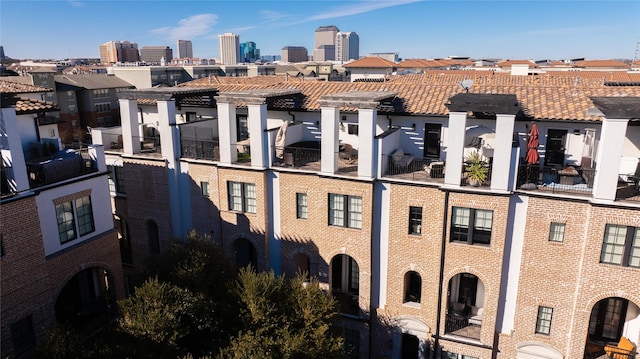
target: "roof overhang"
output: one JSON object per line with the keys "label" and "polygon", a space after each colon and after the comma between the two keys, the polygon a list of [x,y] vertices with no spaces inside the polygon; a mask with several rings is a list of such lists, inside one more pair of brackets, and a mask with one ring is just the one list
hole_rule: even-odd
{"label": "roof overhang", "polygon": [[302,93],[299,89],[292,88],[290,89],[259,89],[243,91],[220,93],[216,98],[216,102],[229,103],[244,103],[249,105],[256,104],[265,104],[268,102],[273,102],[279,100],[291,99],[295,101]]}
{"label": "roof overhang", "polygon": [[391,100],[397,96],[398,92],[384,91],[353,91],[349,92],[335,94],[325,95],[320,98],[319,102],[322,107],[341,107],[364,108],[376,108],[383,100]]}
{"label": "roof overhang", "polygon": [[611,119],[640,119],[640,97],[590,97],[594,104],[605,117]]}
{"label": "roof overhang", "polygon": [[118,98],[121,99],[136,100],[143,99],[157,101],[163,101],[176,100],[176,106],[197,106],[206,107],[213,106],[213,98],[219,92],[214,88],[201,88],[179,87],[164,87],[160,88],[154,88],[135,90],[125,90],[118,93]]}
{"label": "roof overhang", "polygon": [[449,99],[449,102],[445,104],[450,112],[472,112],[498,114],[515,115],[522,109],[515,95],[511,94],[487,94],[465,93],[461,93],[455,95]]}

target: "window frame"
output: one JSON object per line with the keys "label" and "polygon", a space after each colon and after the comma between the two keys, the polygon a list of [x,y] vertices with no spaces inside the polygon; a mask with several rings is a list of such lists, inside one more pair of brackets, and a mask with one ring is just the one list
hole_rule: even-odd
{"label": "window frame", "polygon": [[550,335],[554,309],[552,307],[544,306],[538,306],[535,333],[545,335]]}
{"label": "window frame", "polygon": [[[600,263],[636,268],[640,268],[640,227],[629,226],[614,224],[606,224],[602,244],[600,258]],[[622,238],[624,243],[606,242],[610,238],[609,231],[613,228],[624,229],[625,232],[623,237],[616,235],[616,238]],[[606,251],[605,250],[611,248],[621,250],[621,253]],[[619,261],[613,259],[619,256]]]}
{"label": "window frame", "polygon": [[204,197],[208,198],[210,196],[209,187],[209,182],[207,181],[200,181],[201,196]]}
{"label": "window frame", "polygon": [[[551,242],[558,243],[562,243],[564,242],[564,238],[566,231],[566,223],[556,222],[551,222],[550,224],[549,235],[549,241]],[[561,229],[561,231],[558,230]]]}
{"label": "window frame", "polygon": [[[450,229],[450,242],[461,242],[470,245],[490,246],[493,229],[493,210],[462,207],[453,206],[452,209]],[[480,227],[478,221],[486,222],[487,220],[491,223],[488,231],[485,229],[488,227]],[[489,215],[491,216],[487,219],[487,217],[481,218],[480,214]],[[466,211],[465,216],[462,216],[463,213],[457,214],[458,211]],[[461,219],[465,223],[460,223],[457,219]]]}
{"label": "window frame", "polygon": [[411,206],[409,208],[409,222],[408,235],[421,235],[422,219],[423,207]]}
{"label": "window frame", "polygon": [[307,193],[302,192],[298,192],[297,194],[296,192],[296,218],[299,219],[308,219],[308,197]]}
{"label": "window frame", "polygon": [[[331,226],[343,227],[347,228],[360,229],[362,228],[362,216],[363,204],[362,197],[360,196],[347,195],[343,194],[329,193],[328,204],[328,224]],[[357,211],[352,207],[355,205],[359,206],[359,211]],[[340,208],[336,205],[340,202]],[[339,199],[342,201],[335,201]]]}
{"label": "window frame", "polygon": [[249,139],[250,135],[249,132],[249,128],[248,115],[241,114],[237,114],[236,117],[236,126],[237,134],[236,132],[237,138],[236,139],[239,143],[239,141],[243,141]]}
{"label": "window frame", "polygon": [[[256,185],[252,183],[232,181],[227,181],[228,203],[229,211],[244,213],[257,213],[256,190]],[[234,185],[239,185],[240,195],[235,194],[233,188]],[[239,204],[240,209],[235,207]],[[237,198],[239,202],[234,201]]]}
{"label": "window frame", "polygon": [[[58,230],[58,235],[61,245],[65,244],[91,233],[95,232],[95,220],[93,214],[91,195],[78,197],[54,205]],[[65,218],[60,216],[66,213],[71,215],[71,218]]]}

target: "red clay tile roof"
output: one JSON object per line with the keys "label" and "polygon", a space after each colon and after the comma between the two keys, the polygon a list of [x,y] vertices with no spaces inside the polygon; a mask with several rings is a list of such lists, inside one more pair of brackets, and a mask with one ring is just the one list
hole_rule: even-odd
{"label": "red clay tile roof", "polygon": [[26,93],[49,92],[53,90],[46,87],[36,86],[20,83],[2,80],[0,80],[0,93],[16,93],[14,94]]}
{"label": "red clay tile roof", "polygon": [[588,68],[588,67],[595,68],[593,67],[602,68],[621,68],[628,69],[630,66],[627,64],[620,61],[614,60],[586,60],[580,61],[574,64],[575,67],[581,67]]}
{"label": "red clay tile roof", "polygon": [[19,98],[16,103],[15,108],[16,114],[21,114],[36,113],[54,111],[58,111],[57,105],[54,103],[38,100],[27,98]]}
{"label": "red clay tile roof", "polygon": [[397,64],[379,57],[366,57],[343,65],[343,67],[348,68],[388,68],[397,67]]}
{"label": "red clay tile roof", "polygon": [[[366,92],[383,90],[398,93],[395,101],[397,112],[415,115],[448,115],[448,110],[445,104],[453,95],[464,92],[459,83],[467,78],[475,81],[469,92],[487,94],[515,94],[526,114],[534,119],[598,121],[602,118],[587,115],[588,109],[594,107],[590,97],[612,97],[619,96],[640,98],[640,86],[632,86],[623,83],[616,86],[608,86],[603,78],[613,79],[624,75],[613,72],[563,72],[560,76],[556,71],[538,75],[520,76],[512,76],[508,73],[468,70],[428,70],[423,74],[419,74],[389,77],[389,81],[381,83],[368,82],[362,83],[305,81],[280,81],[274,77],[269,77],[270,85],[265,79],[247,78],[246,84],[209,84],[202,79],[183,84],[190,87],[198,86],[215,88],[221,92],[231,92],[257,88],[280,89],[296,88],[302,92],[303,99],[302,108],[311,111],[320,111],[319,99],[324,95],[356,91]],[[625,74],[629,80],[639,79],[640,74]],[[342,108],[343,111],[355,111],[355,108]]]}

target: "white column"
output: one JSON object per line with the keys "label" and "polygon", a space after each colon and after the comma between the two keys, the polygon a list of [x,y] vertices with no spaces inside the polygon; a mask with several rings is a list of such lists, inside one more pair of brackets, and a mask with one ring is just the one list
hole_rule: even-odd
{"label": "white column", "polygon": [[466,126],[467,114],[466,112],[450,112],[449,116],[447,136],[446,162],[445,175],[445,186],[452,187],[460,187],[461,182],[462,166],[464,150],[464,142]]}
{"label": "white column", "polygon": [[140,153],[141,145],[141,141],[138,123],[138,111],[137,100],[119,99],[121,118],[121,124],[123,144],[123,149],[125,154],[129,154]]}
{"label": "white column", "polygon": [[160,142],[162,155],[166,160],[170,162],[170,166],[174,167],[175,165],[176,159],[180,157],[179,138],[178,130],[176,127],[175,104],[175,100],[170,100],[168,101],[157,101],[158,117],[158,129],[160,136]]}
{"label": "white column", "polygon": [[267,116],[267,105],[264,103],[260,104],[248,104],[248,122],[250,142],[251,166],[254,168],[266,168],[267,162],[268,144],[266,140]]}
{"label": "white column", "polygon": [[492,190],[505,191],[512,189],[513,185],[510,176],[510,172],[512,164],[511,161],[513,135],[515,120],[515,115],[496,114],[496,125],[494,155],[492,164],[491,187]]}
{"label": "white column", "polygon": [[95,166],[99,172],[107,172],[106,159],[105,161],[104,146],[102,145],[98,145],[94,144],[88,147],[88,153],[91,160],[95,162]]}
{"label": "white column", "polygon": [[29,189],[29,178],[27,172],[21,138],[18,126],[16,114],[14,108],[3,108],[1,111],[0,122],[3,126],[0,126],[0,140],[2,144],[1,148],[2,160],[7,167],[7,179],[11,190],[17,192],[23,191]]}
{"label": "white column", "polygon": [[236,108],[234,103],[217,102],[218,114],[219,149],[220,163],[230,164],[237,161],[237,149],[235,144],[237,140]]}
{"label": "white column", "polygon": [[624,140],[628,123],[628,119],[612,119],[604,118],[603,121],[599,145],[598,145],[596,161],[596,171],[594,179],[593,192],[594,199],[600,200],[611,201],[615,200],[620,165]]}
{"label": "white column", "polygon": [[374,144],[376,132],[377,114],[377,110],[374,108],[358,108],[358,137],[359,141],[358,156],[358,177],[372,179],[375,173],[374,152]]}
{"label": "white column", "polygon": [[339,108],[335,107],[321,107],[321,172],[327,174],[334,174],[338,168],[338,159],[339,141],[338,130],[340,115]]}

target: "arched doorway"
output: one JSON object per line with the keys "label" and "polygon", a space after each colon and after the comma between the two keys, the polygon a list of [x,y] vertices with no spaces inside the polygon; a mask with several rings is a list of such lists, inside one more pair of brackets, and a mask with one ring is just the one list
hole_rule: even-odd
{"label": "arched doorway", "polygon": [[485,295],[485,287],[481,280],[476,276],[470,273],[460,273],[451,278],[448,285],[447,312],[446,316],[445,333],[475,339],[480,339],[480,334],[485,303],[484,299]]}
{"label": "arched doorway", "polygon": [[256,250],[253,244],[248,240],[244,238],[240,238],[234,241],[234,245],[235,263],[237,268],[242,268],[250,266],[257,270],[257,259]]}
{"label": "arched doorway", "polygon": [[98,267],[92,267],[83,270],[70,279],[65,285],[59,293],[55,303],[55,312],[56,320],[62,324],[69,324],[81,330],[90,330],[95,329],[107,323],[113,316],[115,312],[115,294],[113,286],[112,288],[113,277],[106,269]]}
{"label": "arched doorway", "polygon": [[591,353],[600,353],[604,354],[604,347],[609,343],[618,343],[622,337],[629,339],[637,348],[640,337],[640,307],[636,304],[624,298],[618,297],[608,297],[597,302],[593,307],[590,314],[589,321],[587,340],[585,347],[585,357]]}
{"label": "arched doorway", "polygon": [[330,266],[331,274],[331,282],[332,294],[340,303],[341,312],[347,314],[358,315],[359,311],[359,267],[357,263],[351,256],[340,254],[332,258]]}

